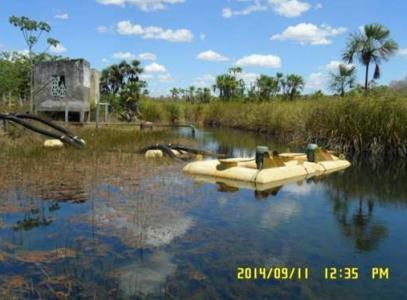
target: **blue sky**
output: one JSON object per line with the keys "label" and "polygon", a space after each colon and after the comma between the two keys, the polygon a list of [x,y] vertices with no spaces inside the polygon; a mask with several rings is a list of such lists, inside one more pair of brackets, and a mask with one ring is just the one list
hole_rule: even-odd
{"label": "blue sky", "polygon": [[[381,84],[407,77],[407,36],[404,31],[407,26],[407,0],[384,1],[380,0],[188,0],[39,0],[32,1],[20,0],[0,0],[0,50],[25,50],[25,46],[20,32],[7,22],[10,15],[25,16],[50,23],[52,28],[51,36],[61,41],[61,46],[52,50],[64,56],[87,59],[93,67],[100,70],[122,58],[136,58],[141,60],[146,72],[144,76],[153,95],[166,94],[172,86],[185,87],[191,85],[210,86],[215,76],[235,65],[242,65],[244,72],[242,76],[247,82],[252,82],[260,74],[272,75],[277,72],[301,74],[307,81],[306,92],[318,89],[326,89],[327,73],[338,64],[349,33],[358,31],[360,26],[375,22],[382,23],[390,29],[393,38],[398,42],[401,49],[397,55],[383,64]],[[363,82],[363,69],[359,66],[358,82]],[[40,45],[37,50],[42,50],[45,45]]]}

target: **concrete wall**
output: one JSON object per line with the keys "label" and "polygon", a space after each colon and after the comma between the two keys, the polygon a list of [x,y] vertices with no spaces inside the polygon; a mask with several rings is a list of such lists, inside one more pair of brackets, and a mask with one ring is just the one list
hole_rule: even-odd
{"label": "concrete wall", "polygon": [[[39,64],[34,67],[34,90],[35,94],[34,98],[35,108],[38,111],[46,111],[51,112],[64,111],[67,105],[70,112],[86,112],[90,110],[91,105],[98,101],[99,97],[99,79],[100,77],[98,72],[90,68],[90,64],[85,60],[81,59],[75,60],[64,60],[45,62]],[[61,88],[55,88],[56,85]],[[61,92],[63,94],[56,95]]]}
{"label": "concrete wall", "polygon": [[91,71],[91,78],[90,97],[90,102],[91,106],[96,106],[96,105],[100,100],[100,80],[101,74],[97,70],[93,69]]}

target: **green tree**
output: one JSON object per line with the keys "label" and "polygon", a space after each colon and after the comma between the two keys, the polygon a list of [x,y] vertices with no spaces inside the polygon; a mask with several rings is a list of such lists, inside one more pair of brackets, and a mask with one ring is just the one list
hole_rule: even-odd
{"label": "green tree", "polygon": [[188,89],[187,102],[194,103],[195,99],[195,88],[194,86],[190,86]]}
{"label": "green tree", "polygon": [[[33,50],[34,46],[38,43],[43,33],[48,33],[51,31],[51,27],[48,23],[40,21],[41,22],[36,21],[24,16],[20,17],[12,16],[9,19],[9,23],[17,28],[21,31],[28,48],[28,56],[30,64],[29,67],[30,98],[30,110],[31,114],[34,110],[33,95],[34,94],[33,87],[33,72],[34,54]],[[48,46],[45,52],[52,46],[56,47],[61,43],[57,40],[52,38],[47,38],[46,42]]]}
{"label": "green tree", "polygon": [[261,100],[268,100],[270,99],[278,93],[279,89],[279,80],[273,76],[261,75],[260,76],[256,81],[257,91],[258,89],[258,95]]}
{"label": "green tree", "polygon": [[25,97],[29,90],[29,77],[26,75],[29,74],[29,62],[23,54],[15,52],[4,52],[0,54],[0,95],[6,95],[17,97],[21,99]]}
{"label": "green tree", "polygon": [[229,74],[234,75],[232,76],[236,76],[238,74],[242,73],[242,68],[240,67],[233,67],[229,68]]}
{"label": "green tree", "polygon": [[211,92],[209,88],[205,87],[203,88],[198,88],[196,92],[196,100],[200,103],[209,103],[211,99]]}
{"label": "green tree", "polygon": [[102,71],[101,82],[101,91],[102,93],[123,118],[129,121],[133,120],[139,113],[138,104],[142,94],[148,94],[147,85],[146,81],[140,80],[140,76],[143,71],[138,60],[133,60],[130,64],[125,61],[118,63],[120,64],[112,65]]}
{"label": "green tree", "polygon": [[390,38],[390,32],[384,25],[374,23],[376,24],[369,24],[364,26],[361,32],[351,34],[343,55],[344,62],[353,63],[355,56],[361,64],[365,66],[365,83],[364,87],[367,91],[369,83],[369,67],[371,63],[375,64],[375,68],[373,78],[375,79],[379,79],[381,74],[380,65],[383,60],[388,60],[391,55],[395,54],[398,49],[398,45],[394,40]]}
{"label": "green tree", "polygon": [[300,75],[292,74],[288,74],[285,78],[281,78],[280,82],[282,87],[283,94],[286,99],[293,100],[296,96],[300,95],[300,94],[304,87],[304,80]]}
{"label": "green tree", "polygon": [[[24,99],[28,99],[30,92],[30,84],[29,80],[30,68],[30,62],[27,55],[22,53],[13,51],[14,52],[0,52],[0,95],[7,95],[18,99],[22,105]],[[36,64],[45,61],[62,59],[60,56],[53,56],[46,53],[33,55],[33,63]]]}
{"label": "green tree", "polygon": [[345,94],[347,88],[351,89],[354,85],[356,80],[356,70],[355,66],[348,66],[344,64],[340,64],[338,68],[338,73],[336,73],[330,72],[330,82],[329,86],[330,90],[342,96],[342,98]]}
{"label": "green tree", "polygon": [[179,98],[180,93],[180,89],[176,88],[172,88],[170,91],[171,95],[171,98],[174,100],[178,100]]}

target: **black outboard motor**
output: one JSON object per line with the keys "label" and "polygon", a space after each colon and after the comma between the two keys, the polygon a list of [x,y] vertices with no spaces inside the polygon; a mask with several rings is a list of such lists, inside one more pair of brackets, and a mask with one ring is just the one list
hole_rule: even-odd
{"label": "black outboard motor", "polygon": [[318,148],[318,145],[314,144],[308,144],[306,151],[307,156],[307,160],[310,162],[315,162],[316,158],[315,156],[315,152]]}
{"label": "black outboard motor", "polygon": [[263,168],[264,160],[266,153],[270,152],[269,151],[269,148],[265,146],[257,146],[256,149],[255,159],[256,163],[257,169],[260,170]]}

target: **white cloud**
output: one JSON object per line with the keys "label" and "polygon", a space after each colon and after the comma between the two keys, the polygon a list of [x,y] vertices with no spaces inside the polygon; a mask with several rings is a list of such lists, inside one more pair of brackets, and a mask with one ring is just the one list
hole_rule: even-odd
{"label": "white cloud", "polygon": [[97,2],[102,4],[105,5],[115,5],[124,6],[124,5],[126,1],[124,0],[97,0]]}
{"label": "white cloud", "polygon": [[325,68],[329,71],[333,72],[337,72],[341,64],[347,66],[345,67],[350,68],[356,65],[352,64],[348,64],[344,62],[340,61],[332,60],[334,61],[332,61],[326,65],[325,64]]}
{"label": "white cloud", "polygon": [[406,58],[407,58],[407,48],[401,48],[400,50],[399,48],[398,55]]}
{"label": "white cloud", "polygon": [[260,74],[254,73],[243,72],[238,74],[235,76],[239,79],[242,79],[248,87],[249,86],[254,85],[259,77],[260,77]]}
{"label": "white cloud", "polygon": [[227,18],[231,18],[233,15],[233,10],[232,12],[231,8],[224,8],[222,11],[222,17]]}
{"label": "white cloud", "polygon": [[285,17],[287,17],[291,18],[300,16],[302,14],[307,11],[312,7],[309,3],[300,1],[298,0],[268,0],[268,2],[272,7],[272,8],[276,13]]}
{"label": "white cloud", "polygon": [[267,6],[263,5],[260,0],[254,0],[252,1],[237,1],[240,2],[252,2],[252,4],[241,10],[232,10],[232,9],[228,7],[223,9],[222,12],[222,17],[226,18],[230,18],[233,16],[244,15],[248,15],[254,12],[267,10]]}
{"label": "white cloud", "polygon": [[205,74],[205,75],[200,76],[196,78],[195,79],[193,85],[200,87],[206,87],[210,86],[214,84],[216,79],[214,75],[209,74]]}
{"label": "white cloud", "polygon": [[100,33],[105,33],[109,32],[109,28],[106,26],[100,25],[102,26],[99,26],[95,29]]}
{"label": "white cloud", "polygon": [[28,56],[29,54],[29,50],[27,49],[23,49],[25,50],[21,50],[17,51],[18,53],[24,56]]}
{"label": "white cloud", "polygon": [[318,73],[311,73],[307,79],[305,88],[310,91],[313,91],[322,90],[325,88],[327,81],[327,76],[324,74],[320,72],[316,72]]}
{"label": "white cloud", "polygon": [[265,67],[276,68],[280,68],[282,64],[281,62],[281,58],[277,56],[272,55],[268,55],[252,54],[252,55],[241,57],[236,63],[237,66],[242,66],[242,67],[246,66]]}
{"label": "white cloud", "polygon": [[171,74],[167,73],[166,74],[162,74],[158,76],[158,80],[161,82],[172,82],[173,80],[173,76],[172,78]]}
{"label": "white cloud", "polygon": [[172,42],[191,42],[194,36],[189,29],[179,29],[175,30],[169,29],[164,29],[160,27],[153,26],[145,27],[144,28],[138,24],[132,24],[129,20],[117,22],[117,32],[121,35],[135,35],[140,36],[145,39],[151,39],[164,40]]}
{"label": "white cloud", "polygon": [[54,54],[60,54],[65,52],[68,50],[60,43],[56,46],[51,46],[50,48],[50,52]]}
{"label": "white cloud", "polygon": [[129,52],[117,52],[113,54],[113,58],[123,60],[134,60],[136,58],[135,55]]}
{"label": "white cloud", "polygon": [[105,58],[102,58],[102,63],[106,64],[109,63],[109,59]]}
{"label": "white cloud", "polygon": [[320,3],[317,3],[315,7],[317,9],[322,9],[323,7],[324,6]]}
{"label": "white cloud", "polygon": [[202,41],[206,39],[206,35],[204,34],[200,34],[199,38],[201,39],[199,40],[203,40]]}
{"label": "white cloud", "polygon": [[207,50],[209,51],[202,52],[197,55],[197,59],[207,61],[227,61],[229,60],[227,57],[220,54],[212,50]]}
{"label": "white cloud", "polygon": [[143,11],[152,11],[165,9],[168,5],[170,5],[184,2],[184,0],[98,0],[96,1],[104,5],[115,5],[123,7],[127,4],[133,5]]}
{"label": "white cloud", "polygon": [[145,60],[153,61],[157,60],[157,58],[155,54],[154,53],[146,52],[145,53],[141,53],[138,55],[138,59],[147,61]]}
{"label": "white cloud", "polygon": [[121,21],[117,23],[117,32],[122,35],[140,35],[144,34],[144,30],[141,25],[136,24],[132,24],[131,22],[127,20],[128,21]]}
{"label": "white cloud", "polygon": [[284,30],[281,34],[272,35],[271,40],[290,40],[295,41],[303,45],[324,45],[331,44],[332,41],[328,38],[339,35],[347,31],[346,27],[341,27],[335,28],[325,25],[318,26],[311,23],[301,23],[295,26],[290,26]]}
{"label": "white cloud", "polygon": [[56,19],[65,20],[69,19],[69,15],[66,13],[59,13],[61,14],[57,14],[53,17]]}
{"label": "white cloud", "polygon": [[167,72],[167,71],[166,67],[155,62],[153,62],[145,67],[144,70],[147,73],[163,73]]}
{"label": "white cloud", "polygon": [[300,0],[236,0],[236,2],[245,3],[249,3],[245,8],[238,10],[234,10],[228,6],[222,10],[222,16],[225,18],[230,18],[234,16],[243,15],[248,15],[254,12],[267,10],[271,9],[277,14],[282,16],[291,18],[300,16],[311,8],[310,4],[304,1]]}
{"label": "white cloud", "polygon": [[141,79],[144,80],[152,79],[154,76],[151,74],[142,73],[140,76]]}

